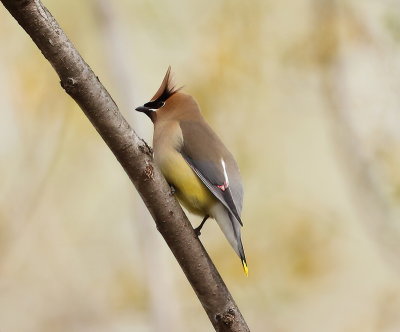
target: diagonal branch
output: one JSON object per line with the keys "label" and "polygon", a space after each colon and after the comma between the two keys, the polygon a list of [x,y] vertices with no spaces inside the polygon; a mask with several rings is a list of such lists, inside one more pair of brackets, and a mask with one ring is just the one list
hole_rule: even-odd
{"label": "diagonal branch", "polygon": [[249,331],[245,321],[223,281],[200,242],[195,235],[190,223],[172,194],[168,185],[160,172],[153,163],[151,150],[144,141],[139,138],[120,113],[117,106],[97,77],[85,62],[47,9],[41,4],[40,0],[1,0],[2,3],[28,34],[54,68],[60,78],[62,87],[78,104],[116,157],[137,189],[154,219],[158,230],[162,235],[176,258],[197,295],[216,331]]}

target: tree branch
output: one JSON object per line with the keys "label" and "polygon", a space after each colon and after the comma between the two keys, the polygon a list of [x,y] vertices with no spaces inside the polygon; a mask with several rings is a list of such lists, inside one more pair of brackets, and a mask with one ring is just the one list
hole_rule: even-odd
{"label": "tree branch", "polygon": [[1,0],[2,3],[32,39],[60,77],[62,87],[78,104],[116,157],[137,189],[155,221],[157,228],[164,238],[177,260],[197,295],[216,331],[249,331],[246,323],[227,288],[202,245],[195,235],[193,229],[160,172],[153,163],[151,150],[144,141],[139,138],[120,113],[117,106],[98,78],[85,62],[47,9],[41,4],[40,0]]}

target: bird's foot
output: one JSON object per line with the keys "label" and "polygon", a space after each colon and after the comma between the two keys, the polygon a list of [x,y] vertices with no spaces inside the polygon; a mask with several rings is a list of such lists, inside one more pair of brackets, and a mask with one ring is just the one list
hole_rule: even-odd
{"label": "bird's foot", "polygon": [[196,227],[194,230],[195,233],[198,238],[201,234],[201,228],[203,227],[198,226],[200,227]]}
{"label": "bird's foot", "polygon": [[199,226],[198,227],[194,229],[195,233],[197,236],[198,238],[201,234],[201,230],[206,221],[209,217],[209,215],[206,215]]}

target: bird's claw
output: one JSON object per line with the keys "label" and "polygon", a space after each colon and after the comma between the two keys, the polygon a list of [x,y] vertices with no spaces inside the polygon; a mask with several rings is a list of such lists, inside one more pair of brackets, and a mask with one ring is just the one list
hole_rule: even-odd
{"label": "bird's claw", "polygon": [[194,231],[197,237],[199,237],[201,234],[201,227],[198,227],[194,229]]}

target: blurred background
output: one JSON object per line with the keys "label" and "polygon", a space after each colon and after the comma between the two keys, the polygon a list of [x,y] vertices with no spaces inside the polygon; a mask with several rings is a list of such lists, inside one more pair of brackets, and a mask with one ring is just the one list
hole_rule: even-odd
{"label": "blurred background", "polygon": [[[173,68],[176,83],[197,99],[206,118],[235,155],[241,168],[245,190],[243,239],[249,263],[249,278],[244,277],[239,260],[213,221],[206,224],[201,239],[231,291],[252,331],[329,331],[400,331],[400,97],[400,2],[396,0],[204,1],[105,0],[71,1],[47,0],[43,1],[119,105],[121,111],[141,137],[152,143],[152,124],[143,114],[135,114],[133,108],[149,100],[158,88],[169,64]],[[9,332],[54,331],[178,331],[212,331],[210,322],[122,168],[76,104],[62,90],[54,70],[2,5],[0,9],[0,184],[0,330]],[[202,218],[188,215],[196,227]]]}

